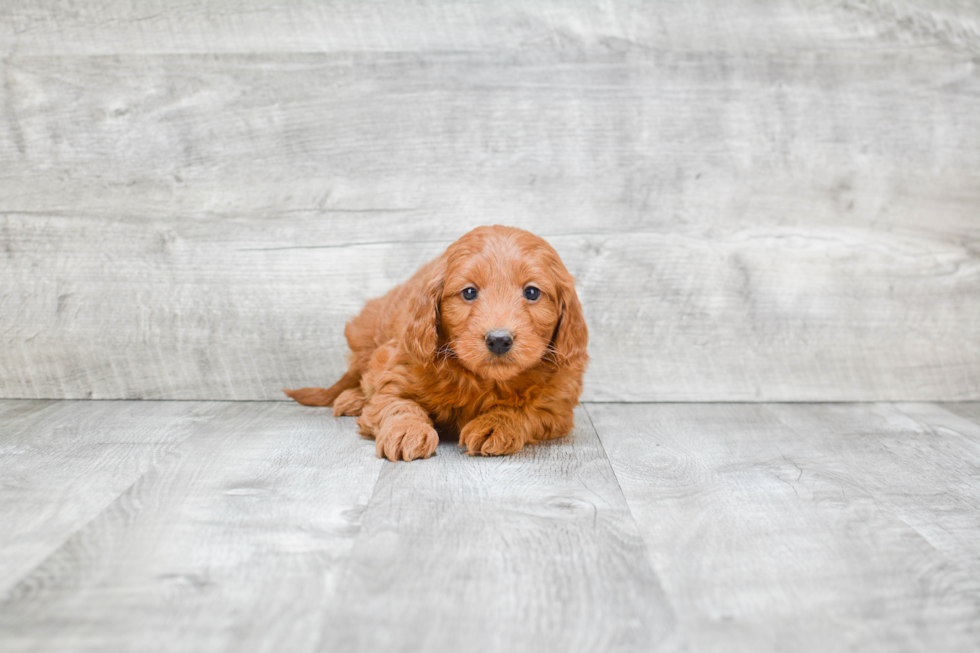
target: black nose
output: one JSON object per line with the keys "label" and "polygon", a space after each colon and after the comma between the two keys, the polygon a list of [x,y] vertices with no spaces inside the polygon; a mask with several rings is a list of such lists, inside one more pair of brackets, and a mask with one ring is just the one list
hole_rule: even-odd
{"label": "black nose", "polygon": [[511,348],[513,344],[513,337],[511,332],[506,330],[493,330],[487,333],[485,341],[488,348],[494,355],[502,355],[508,352]]}

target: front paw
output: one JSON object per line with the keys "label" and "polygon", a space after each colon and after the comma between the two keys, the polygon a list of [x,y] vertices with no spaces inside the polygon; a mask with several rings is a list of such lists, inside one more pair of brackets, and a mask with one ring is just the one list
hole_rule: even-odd
{"label": "front paw", "polygon": [[524,434],[514,422],[498,413],[481,415],[470,422],[461,430],[459,444],[466,447],[468,455],[482,455],[491,456],[512,454],[521,450],[526,442]]}
{"label": "front paw", "polygon": [[438,435],[432,425],[415,418],[404,418],[385,425],[380,431],[375,434],[377,456],[392,461],[409,461],[421,458],[429,458],[435,453],[438,443]]}

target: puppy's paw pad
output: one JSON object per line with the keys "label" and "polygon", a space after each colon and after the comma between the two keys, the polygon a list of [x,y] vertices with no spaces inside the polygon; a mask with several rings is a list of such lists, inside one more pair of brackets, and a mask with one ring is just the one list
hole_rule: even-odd
{"label": "puppy's paw pad", "polygon": [[381,432],[376,434],[376,450],[379,457],[394,461],[402,460],[409,461],[421,458],[429,458],[435,453],[438,443],[438,435],[432,425],[418,420],[401,420],[387,427]]}
{"label": "puppy's paw pad", "polygon": [[343,391],[334,401],[333,410],[334,416],[360,416],[364,406],[365,400],[364,394],[357,388]]}

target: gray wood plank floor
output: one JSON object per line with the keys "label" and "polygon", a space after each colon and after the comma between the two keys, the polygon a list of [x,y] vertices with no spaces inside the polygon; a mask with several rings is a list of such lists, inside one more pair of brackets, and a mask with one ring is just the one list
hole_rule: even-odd
{"label": "gray wood plank floor", "polygon": [[375,459],[373,443],[356,436],[352,419],[282,402],[127,402],[0,400],[0,650],[7,651],[693,651],[960,651],[980,649],[980,404],[587,404],[579,409],[574,434],[506,458],[470,458],[446,441],[432,460],[395,464]]}

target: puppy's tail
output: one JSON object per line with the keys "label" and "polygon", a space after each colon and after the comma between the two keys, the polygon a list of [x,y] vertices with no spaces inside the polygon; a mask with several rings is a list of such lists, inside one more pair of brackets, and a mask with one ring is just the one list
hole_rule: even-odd
{"label": "puppy's tail", "polygon": [[337,396],[345,390],[358,387],[361,380],[348,371],[333,385],[329,388],[310,387],[293,390],[283,389],[285,394],[301,404],[311,406],[332,406]]}

